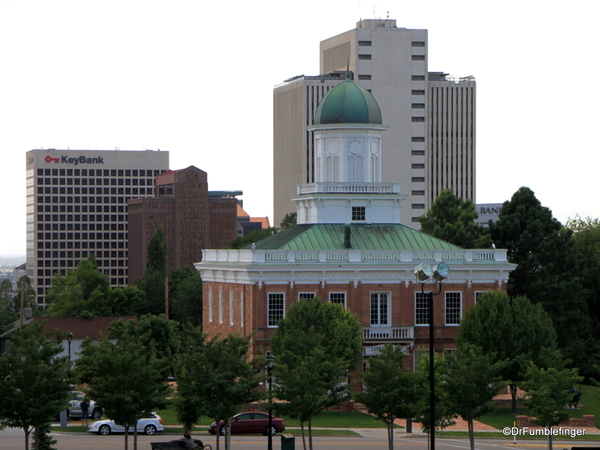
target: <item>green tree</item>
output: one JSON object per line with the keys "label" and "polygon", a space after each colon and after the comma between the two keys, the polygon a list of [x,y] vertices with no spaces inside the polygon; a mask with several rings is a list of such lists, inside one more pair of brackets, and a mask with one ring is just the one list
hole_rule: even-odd
{"label": "green tree", "polygon": [[297,212],[290,212],[285,215],[280,224],[280,229],[283,230],[290,228],[296,225],[297,223]]}
{"label": "green tree", "polygon": [[492,362],[509,361],[499,372],[503,380],[510,383],[512,398],[512,410],[516,413],[516,404],[517,384],[523,380],[530,360],[543,367],[548,367],[552,362],[553,355],[556,348],[556,335],[550,318],[541,305],[532,303],[524,297],[511,298],[503,291],[487,292],[479,298],[476,305],[467,311],[458,330],[457,341],[459,346],[468,343],[481,347],[484,354],[492,358]]}
{"label": "green tree", "polygon": [[166,319],[164,315],[143,315],[139,319],[124,321],[120,319],[112,322],[108,330],[108,338],[120,340],[122,339],[138,341],[145,347],[151,349],[158,360],[162,363],[163,377],[165,378],[172,373],[176,355],[181,351],[181,335],[178,324],[176,321]]}
{"label": "green tree", "polygon": [[266,229],[254,230],[243,236],[233,239],[227,248],[232,249],[241,249],[275,234],[279,231],[277,230],[279,229],[271,227]]}
{"label": "green tree", "polygon": [[[434,376],[435,390],[434,394],[435,404],[435,429],[442,429],[455,424],[456,411],[455,406],[451,401],[448,390],[444,388],[445,383],[449,370],[449,366],[447,360],[442,356],[435,352],[434,357]],[[424,383],[422,389],[426,392],[416,404],[418,420],[424,433],[431,433],[430,384],[430,373],[429,354],[422,356],[417,366],[417,371],[422,374],[420,380]]]}
{"label": "green tree", "polygon": [[146,306],[139,314],[158,314],[165,313],[165,281],[168,275],[168,249],[162,226],[158,226],[155,230],[148,242],[147,251],[148,256],[146,266],[143,277],[136,281],[136,286],[140,288],[145,294],[146,298]]}
{"label": "green tree", "polygon": [[52,281],[52,287],[48,293],[48,299],[51,303],[47,311],[47,315],[53,317],[92,317],[137,314],[146,304],[145,295],[141,290],[134,286],[111,288],[109,278],[98,270],[95,255],[91,254],[87,259],[81,261],[76,268],[63,276],[56,274]]}
{"label": "green tree", "polygon": [[0,335],[4,332],[9,324],[19,319],[19,315],[18,310],[14,310],[13,292],[12,283],[6,279],[0,283]]}
{"label": "green tree", "polygon": [[0,359],[0,428],[7,426],[24,429],[25,437],[25,449],[29,449],[29,435],[34,428],[43,429],[52,417],[67,407],[70,389],[69,358],[58,356],[63,350],[62,342],[64,337],[58,333],[53,336],[43,331],[43,324],[34,324],[25,325],[22,330],[14,333],[6,351]]}
{"label": "green tree", "polygon": [[393,433],[394,421],[399,418],[410,419],[416,417],[417,413],[416,405],[420,398],[427,395],[422,378],[422,372],[407,372],[403,367],[404,352],[401,347],[395,347],[387,343],[378,355],[370,359],[370,366],[367,371],[363,373],[363,383],[366,387],[366,391],[355,395],[356,400],[368,407],[368,412],[384,422],[387,426],[389,450],[393,450]]}
{"label": "green tree", "polygon": [[568,419],[569,415],[564,408],[569,402],[573,396],[572,388],[584,378],[577,375],[577,369],[558,369],[553,367],[546,369],[538,367],[531,361],[526,373],[526,378],[521,387],[527,392],[521,399],[524,405],[528,407],[535,412],[537,417],[533,422],[547,428],[551,431],[548,435],[548,449],[552,450],[552,437],[551,428]]}
{"label": "green tree", "polygon": [[[238,410],[239,406],[257,400],[260,395],[258,388],[260,381],[260,364],[249,360],[250,339],[230,334],[223,338],[216,336],[208,341],[198,328],[187,330],[182,352],[178,355],[177,372],[178,387],[175,402],[179,419],[190,429],[200,415],[206,415],[219,424],[221,420],[228,421]],[[219,449],[219,440],[220,430],[217,430],[217,439],[216,448]]]}
{"label": "green tree", "polygon": [[551,210],[543,206],[528,187],[522,187],[512,196],[511,200],[504,203],[497,223],[490,223],[491,235],[496,247],[508,249],[508,261],[517,264],[516,269],[510,273],[507,290],[510,297],[525,296],[534,303],[540,303],[552,319],[557,332],[558,345],[565,348],[570,340],[579,338],[589,333],[589,327],[584,319],[587,314],[587,307],[580,276],[580,265],[575,256],[572,232],[563,228],[559,221],[553,218]]}
{"label": "green tree", "polygon": [[362,328],[358,319],[339,304],[321,302],[318,298],[293,303],[287,312],[287,316],[278,322],[278,327],[272,335],[270,344],[272,353],[277,357],[272,375],[278,380],[274,390],[274,397],[282,401],[276,405],[276,409],[299,421],[302,427],[303,443],[306,449],[304,425],[308,424],[309,447],[312,450],[312,434],[311,417],[329,407],[340,404],[346,400],[349,392],[349,386],[346,382],[348,376],[356,367],[362,354]]}
{"label": "green tree", "polygon": [[443,387],[446,391],[455,411],[467,422],[471,449],[475,450],[474,435],[474,420],[490,410],[489,403],[498,393],[505,384],[500,381],[499,372],[507,363],[503,361],[496,361],[494,364],[492,355],[484,355],[481,348],[468,343],[459,345],[455,354],[447,356],[449,368],[448,376],[444,380]]}
{"label": "green tree", "polygon": [[[113,419],[116,423],[125,427],[125,450],[128,448],[128,430],[133,426],[136,431],[136,424],[143,414],[166,406],[166,398],[169,388],[163,375],[165,362],[157,358],[154,346],[147,346],[136,336],[126,335],[114,343],[106,337],[97,347],[88,340],[82,344],[82,351],[76,365],[80,380],[86,377],[90,388],[89,393],[103,408],[107,416]],[[134,432],[134,450],[137,450],[137,432]]]}
{"label": "green tree", "polygon": [[435,200],[431,208],[426,214],[419,217],[419,221],[421,225],[421,231],[456,245],[466,248],[489,248],[492,242],[487,229],[475,222],[478,216],[474,203],[470,199],[464,200],[454,194],[451,189],[444,189]]}
{"label": "green tree", "polygon": [[202,323],[202,282],[199,272],[189,267],[172,271],[169,282],[170,283],[169,292],[170,318],[188,326],[200,326]]}

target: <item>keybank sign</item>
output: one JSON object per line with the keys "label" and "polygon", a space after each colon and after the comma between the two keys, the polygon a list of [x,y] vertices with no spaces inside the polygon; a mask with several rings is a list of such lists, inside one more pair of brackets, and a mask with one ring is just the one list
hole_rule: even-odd
{"label": "keybank sign", "polygon": [[72,157],[68,157],[64,155],[61,155],[60,158],[55,158],[48,155],[44,159],[47,163],[54,162],[56,163],[71,164],[76,166],[82,164],[104,164],[103,157],[90,157],[82,156]]}

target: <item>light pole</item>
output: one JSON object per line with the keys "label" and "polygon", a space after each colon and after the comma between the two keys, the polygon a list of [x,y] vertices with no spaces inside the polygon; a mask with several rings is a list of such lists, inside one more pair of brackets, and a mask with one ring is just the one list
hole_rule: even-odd
{"label": "light pole", "polygon": [[69,363],[71,360],[71,342],[73,338],[73,333],[69,332],[67,336],[68,348],[68,353]]}
{"label": "light pole", "polygon": [[272,450],[272,399],[272,370],[274,366],[275,360],[275,356],[271,354],[266,355],[267,365],[268,382],[269,386],[269,408],[268,415],[269,413],[268,422],[268,445],[267,449]]}
{"label": "light pole", "polygon": [[419,283],[421,283],[421,293],[424,294],[424,285],[429,279],[433,278],[438,284],[438,291],[435,293],[431,291],[426,294],[428,294],[429,320],[429,371],[430,393],[430,432],[431,450],[435,450],[435,384],[434,361],[435,352],[434,349],[434,304],[433,300],[434,296],[440,294],[442,289],[441,284],[450,274],[450,269],[446,263],[439,263],[432,268],[428,263],[421,263],[416,267],[414,272]]}

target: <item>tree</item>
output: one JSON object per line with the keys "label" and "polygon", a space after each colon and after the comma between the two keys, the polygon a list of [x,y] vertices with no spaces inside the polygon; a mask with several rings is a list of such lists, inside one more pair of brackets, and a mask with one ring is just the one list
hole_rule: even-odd
{"label": "tree", "polygon": [[444,189],[435,200],[431,208],[426,214],[419,217],[419,221],[421,225],[421,231],[456,245],[466,248],[488,248],[492,245],[488,230],[476,222],[478,215],[474,204],[470,199],[464,200],[454,194],[451,189]]}
{"label": "tree", "polygon": [[588,379],[592,377],[596,378],[600,376],[600,219],[584,218],[577,216],[567,222],[566,227],[572,231],[574,243],[574,252],[577,259],[581,264],[581,281],[585,289],[585,294],[587,302],[587,315],[586,319],[590,330],[589,336],[582,336],[579,340],[570,340],[568,348],[564,349],[565,356],[572,360],[575,367],[579,367],[580,373]]}
{"label": "tree", "polygon": [[[445,381],[448,375],[449,369],[447,360],[442,356],[437,353],[434,354],[435,412],[434,423],[436,429],[442,429],[455,424],[453,419],[456,415],[455,405],[450,400],[448,390],[444,388]],[[422,396],[416,405],[417,409],[417,417],[423,432],[427,433],[431,433],[430,384],[430,373],[429,354],[422,356],[417,366],[417,371],[422,374],[420,380],[424,383],[422,388],[427,394]]]}
{"label": "tree", "polygon": [[410,419],[416,417],[417,413],[416,405],[421,397],[426,396],[421,372],[410,372],[403,369],[403,363],[404,353],[401,347],[395,347],[387,343],[378,355],[370,359],[370,366],[367,371],[363,373],[363,382],[367,391],[355,395],[356,400],[365,405],[368,411],[386,424],[388,433],[388,448],[393,450],[393,433],[394,421],[399,418]]}
{"label": "tree", "polygon": [[564,408],[569,402],[573,395],[572,388],[584,378],[577,375],[577,369],[559,369],[552,367],[548,369],[539,368],[531,361],[526,373],[526,379],[522,385],[526,393],[521,399],[524,405],[528,407],[536,413],[537,417],[534,421],[534,423],[548,428],[549,432],[548,437],[548,449],[552,450],[552,427],[568,419],[569,415]]}
{"label": "tree", "polygon": [[143,277],[136,281],[136,286],[140,288],[145,294],[147,303],[145,309],[139,312],[142,314],[158,314],[165,313],[165,281],[168,274],[168,250],[162,226],[158,226],[151,237],[148,242],[147,251],[148,256],[146,266]]}
{"label": "tree", "polygon": [[[257,400],[260,395],[258,388],[260,381],[260,365],[255,361],[249,361],[248,354],[251,345],[249,339],[231,334],[223,338],[216,336],[208,341],[198,328],[187,330],[182,352],[178,355],[177,372],[178,387],[175,402],[179,419],[190,429],[201,414],[212,418],[218,424],[222,421],[228,421],[237,411],[239,406]],[[217,428],[217,450],[219,449],[219,440],[220,430]]]}
{"label": "tree", "polygon": [[0,427],[9,426],[23,429],[25,434],[25,449],[29,449],[29,435],[34,428],[41,429],[57,414],[68,406],[68,394],[71,390],[68,358],[58,356],[63,350],[62,344],[64,337],[58,333],[54,336],[43,332],[43,324],[28,324],[20,331],[14,333],[6,351],[0,359]]}
{"label": "tree", "polygon": [[169,291],[170,318],[177,321],[182,324],[190,326],[200,326],[202,323],[202,282],[199,272],[189,267],[178,270],[171,271]]}
{"label": "tree", "polygon": [[456,354],[447,356],[449,369],[448,375],[445,379],[442,386],[446,391],[455,411],[467,422],[471,449],[475,450],[474,435],[474,420],[490,410],[489,403],[505,384],[501,382],[498,373],[507,363],[503,361],[496,361],[494,364],[492,355],[484,355],[481,348],[468,343],[464,343],[458,346]]}
{"label": "tree", "polygon": [[508,261],[517,264],[516,269],[510,273],[507,290],[510,297],[525,296],[534,303],[540,303],[552,319],[557,332],[558,345],[565,348],[570,340],[582,337],[589,333],[588,324],[581,318],[587,315],[587,307],[580,277],[580,266],[575,256],[572,232],[561,225],[552,215],[551,210],[543,206],[528,187],[522,187],[512,196],[511,200],[504,203],[497,223],[490,223],[491,235],[496,247],[508,249]]}
{"label": "tree", "polygon": [[18,320],[19,316],[18,310],[14,310],[13,292],[12,283],[8,279],[4,279],[0,284],[0,335],[4,332],[7,326],[14,321]]}
{"label": "tree", "polygon": [[299,421],[302,427],[303,443],[306,449],[304,423],[308,424],[309,447],[312,450],[312,436],[311,417],[327,408],[341,403],[348,399],[349,387],[346,382],[350,373],[356,368],[362,354],[362,327],[357,317],[353,315],[340,304],[325,303],[315,298],[294,303],[287,311],[287,316],[278,322],[278,327],[272,335],[270,344],[272,353],[277,357],[273,372],[277,382],[273,395],[282,402],[276,404],[276,409]]}
{"label": "tree", "polygon": [[235,238],[231,242],[228,247],[230,249],[241,249],[266,238],[277,233],[279,229],[271,227],[266,229],[254,230],[243,236]]}
{"label": "tree", "polygon": [[468,343],[481,347],[484,354],[492,358],[493,362],[506,361],[510,362],[500,370],[500,374],[503,380],[510,383],[512,398],[512,411],[516,413],[516,402],[517,384],[523,380],[530,360],[543,367],[548,367],[552,362],[553,353],[556,348],[556,335],[550,318],[541,305],[532,303],[524,297],[511,298],[503,291],[487,292],[479,298],[476,305],[466,312],[458,330],[457,341],[459,346]]}
{"label": "tree", "polygon": [[125,339],[138,341],[146,348],[152,349],[155,356],[161,363],[163,378],[165,378],[172,373],[172,368],[175,362],[175,358],[181,349],[181,335],[178,325],[176,321],[166,319],[164,315],[143,315],[139,319],[124,321],[120,319],[112,322],[108,330],[108,338],[118,340]]}
{"label": "tree", "polygon": [[98,270],[95,255],[91,254],[88,258],[81,261],[74,270],[69,271],[65,276],[56,273],[52,281],[52,287],[48,292],[48,299],[51,304],[47,311],[47,315],[53,317],[91,317],[136,314],[144,307],[146,302],[144,293],[133,285],[123,288],[110,288],[109,278]]}
{"label": "tree", "polygon": [[290,212],[285,215],[280,224],[280,229],[283,230],[290,228],[296,225],[297,223],[297,212]]}
{"label": "tree", "polygon": [[134,426],[134,450],[137,450],[137,433],[136,424],[143,414],[166,406],[166,398],[169,388],[164,377],[164,361],[157,358],[153,346],[147,346],[136,336],[126,334],[114,344],[107,338],[103,339],[98,347],[87,340],[82,344],[82,351],[76,365],[80,381],[88,381],[90,388],[89,393],[103,408],[107,416],[112,418],[116,423],[125,427],[125,450],[128,448],[128,429]]}

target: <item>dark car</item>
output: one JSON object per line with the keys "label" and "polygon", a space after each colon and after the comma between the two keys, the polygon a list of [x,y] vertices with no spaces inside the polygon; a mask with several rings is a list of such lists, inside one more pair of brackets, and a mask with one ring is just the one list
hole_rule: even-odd
{"label": "dark car", "polygon": [[[269,416],[267,413],[259,412],[245,412],[232,417],[230,422],[232,434],[251,433],[261,433],[264,435],[269,435]],[[283,432],[285,428],[284,420],[273,416],[270,431],[271,435]],[[218,429],[220,434],[223,435],[227,434],[227,422],[221,421]],[[217,433],[216,421],[209,426],[208,431],[213,435]]]}

